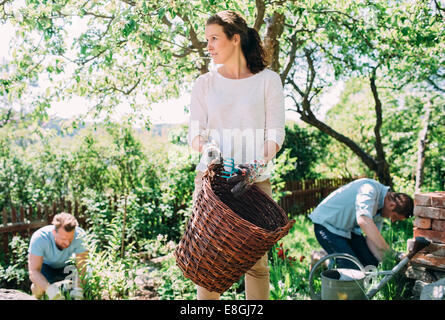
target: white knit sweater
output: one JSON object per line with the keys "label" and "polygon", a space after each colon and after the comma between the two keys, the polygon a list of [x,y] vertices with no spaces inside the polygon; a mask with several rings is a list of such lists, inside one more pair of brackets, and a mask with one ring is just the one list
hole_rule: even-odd
{"label": "white knit sweater", "polygon": [[[263,158],[265,141],[272,140],[281,148],[284,138],[285,114],[283,89],[279,75],[272,70],[266,69],[245,79],[229,79],[222,76],[216,69],[198,77],[194,85],[191,96],[190,122],[188,139],[190,145],[194,138],[199,135],[208,141],[215,141],[218,145],[224,158],[233,158],[236,164],[246,163],[253,160]],[[267,172],[256,180],[260,181],[267,179],[270,173],[270,163]],[[206,165],[200,161],[196,169],[202,171],[206,170]]]}

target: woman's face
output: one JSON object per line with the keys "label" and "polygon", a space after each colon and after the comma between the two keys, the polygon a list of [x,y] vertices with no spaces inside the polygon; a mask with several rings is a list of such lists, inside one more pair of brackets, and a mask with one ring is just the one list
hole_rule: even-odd
{"label": "woman's face", "polygon": [[212,59],[215,64],[224,64],[232,57],[239,42],[239,36],[236,34],[229,40],[223,30],[223,27],[217,24],[210,24],[205,26],[205,35],[207,42],[207,49]]}

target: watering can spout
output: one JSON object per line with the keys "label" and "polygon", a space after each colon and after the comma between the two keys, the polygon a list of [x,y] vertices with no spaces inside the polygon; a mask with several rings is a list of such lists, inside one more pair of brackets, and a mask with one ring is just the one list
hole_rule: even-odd
{"label": "watering can spout", "polygon": [[423,237],[416,237],[412,251],[408,253],[407,257],[410,259],[411,259],[420,251],[426,247],[431,244],[431,241]]}

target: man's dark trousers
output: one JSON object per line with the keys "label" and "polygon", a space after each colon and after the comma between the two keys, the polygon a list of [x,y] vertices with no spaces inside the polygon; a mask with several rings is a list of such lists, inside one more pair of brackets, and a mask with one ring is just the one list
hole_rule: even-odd
{"label": "man's dark trousers", "polygon": [[[346,238],[335,234],[331,232],[326,228],[319,224],[314,224],[314,229],[315,235],[319,243],[328,254],[337,253],[346,253],[351,255],[358,259],[363,266],[372,265],[377,266],[379,262],[374,256],[367,245],[366,240],[362,235],[358,235],[352,232],[351,233],[351,239]],[[337,268],[359,269],[359,267],[352,261],[344,259],[337,259]]]}

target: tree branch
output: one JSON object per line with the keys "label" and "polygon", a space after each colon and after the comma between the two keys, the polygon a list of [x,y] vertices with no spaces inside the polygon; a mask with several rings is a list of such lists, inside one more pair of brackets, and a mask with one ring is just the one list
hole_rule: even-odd
{"label": "tree branch", "polygon": [[[91,61],[99,57],[100,56],[110,48],[104,47],[103,49],[98,52],[98,53],[83,61],[80,59],[75,60],[76,63],[82,65],[82,66],[85,65]],[[122,46],[122,45],[127,42],[123,40],[118,42],[116,47],[118,48]]]}
{"label": "tree branch", "polygon": [[365,164],[369,169],[373,171],[377,171],[377,164],[374,159],[361,148],[353,141],[349,138],[342,134],[338,132],[323,122],[319,120],[313,115],[312,111],[306,109],[309,104],[303,102],[303,106],[304,112],[300,113],[301,117],[301,120],[317,128],[321,131],[327,134],[336,140],[344,144],[356,154]]}
{"label": "tree branch", "polygon": [[12,1],[13,0],[4,0],[0,2],[0,7],[4,8],[2,9],[4,10],[4,9],[5,4]]}
{"label": "tree branch", "polygon": [[307,80],[307,85],[305,95],[307,97],[309,97],[309,95],[312,89],[316,74],[312,57],[311,58],[312,51],[305,48],[304,47],[304,51],[306,59],[308,63],[308,67]]}
{"label": "tree branch", "polygon": [[169,18],[165,17],[167,16],[165,15],[164,14],[161,20],[163,23],[169,27],[171,27],[173,25],[171,21],[167,19]]}
{"label": "tree branch", "polygon": [[377,87],[375,82],[376,80],[376,68],[374,68],[370,78],[370,84],[375,103],[376,123],[374,127],[375,142],[375,146],[377,157],[376,156],[377,168],[377,173],[379,177],[380,181],[391,187],[393,186],[391,178],[389,172],[389,166],[385,158],[385,154],[381,138],[380,132],[382,124],[382,106],[381,101],[378,95]]}
{"label": "tree branch", "polygon": [[[190,35],[190,40],[191,42],[193,47],[198,50],[198,52],[201,58],[206,58],[206,54],[204,52],[202,43],[198,38],[197,34],[192,25],[192,24],[187,16],[183,16],[179,14],[177,14],[183,21],[189,25]],[[199,66],[198,67],[200,71],[201,74],[208,72],[208,66],[209,62],[207,59],[203,59],[204,63]]]}
{"label": "tree branch", "polygon": [[7,115],[2,116],[1,119],[0,124],[0,128],[4,127],[10,120],[12,113],[12,108],[10,108],[6,114]]}
{"label": "tree branch", "polygon": [[440,87],[439,86],[438,84],[431,79],[431,77],[430,77],[425,80],[435,88],[433,89],[439,90],[437,91],[445,92],[445,89]]}
{"label": "tree branch", "polygon": [[341,15],[343,15],[354,21],[354,23],[357,23],[361,21],[357,19],[348,14],[341,11],[335,10],[316,10],[310,12],[314,13],[323,14],[327,13],[327,14],[331,13],[335,13]]}
{"label": "tree branch", "polygon": [[301,114],[302,110],[302,107],[300,103],[299,103],[295,97],[295,95],[291,94],[286,96],[290,97],[294,102],[296,107],[296,112],[300,114]]}
{"label": "tree branch", "polygon": [[115,18],[115,16],[108,16],[92,12],[86,11],[84,11],[84,15],[93,16],[97,18],[108,19],[114,20]]}
{"label": "tree branch", "polygon": [[124,90],[117,88],[113,83],[112,87],[114,90],[122,93],[126,95],[130,95],[136,88],[139,84],[141,80],[140,81],[140,77],[137,81],[131,88],[127,90]]}
{"label": "tree branch", "polygon": [[255,0],[257,12],[257,14],[253,28],[259,32],[263,23],[264,23],[265,8],[265,4],[264,0]]}
{"label": "tree branch", "polygon": [[439,4],[437,0],[434,0],[435,5],[438,12],[441,17],[443,17],[442,14],[443,13],[445,13],[445,8],[442,8],[440,4]]}
{"label": "tree branch", "polygon": [[353,66],[351,62],[347,59],[346,60],[336,56],[327,49],[322,45],[319,43],[317,43],[317,45],[326,56],[331,58],[333,60],[343,64],[346,64],[349,69],[353,70],[354,67]]}
{"label": "tree branch", "polygon": [[292,78],[288,77],[286,80],[288,84],[289,82],[302,98],[306,97],[305,96],[304,92],[300,89],[298,85],[296,84]]}
{"label": "tree branch", "polygon": [[[309,98],[310,91],[303,92],[298,86],[292,79],[288,77],[286,82],[290,83],[302,98],[301,104],[296,103],[297,111],[300,115],[301,120],[317,128],[321,131],[327,134],[345,145],[355,153],[365,164],[369,169],[373,171],[377,171],[378,167],[376,161],[367,153],[356,143],[352,140],[316,118],[311,109],[311,102]],[[312,69],[312,74],[311,78],[315,78],[315,69],[309,65],[309,69],[313,68]],[[313,88],[313,85],[308,85],[307,88]],[[309,59],[308,62],[313,59]]]}
{"label": "tree branch", "polygon": [[296,32],[290,37],[291,47],[289,54],[288,53],[289,58],[286,66],[280,76],[281,78],[282,84],[284,84],[287,77],[296,59],[296,52],[298,48],[304,41],[301,40],[299,41],[296,40]]}
{"label": "tree branch", "polygon": [[136,4],[136,2],[129,0],[120,0],[123,2],[131,6],[135,6]]}

